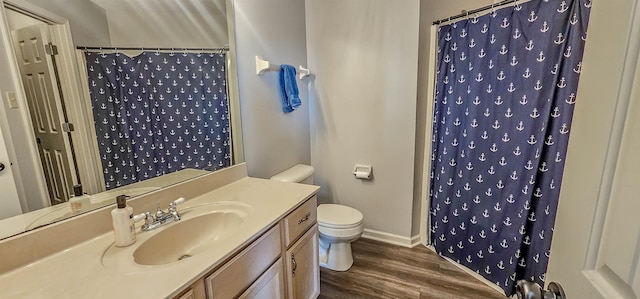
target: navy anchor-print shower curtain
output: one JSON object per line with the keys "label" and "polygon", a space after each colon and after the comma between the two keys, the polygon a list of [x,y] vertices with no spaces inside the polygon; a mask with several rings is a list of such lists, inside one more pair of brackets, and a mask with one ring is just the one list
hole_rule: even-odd
{"label": "navy anchor-print shower curtain", "polygon": [[430,226],[432,242],[439,254],[450,258],[480,274],[511,294],[516,281],[522,279],[543,283],[547,266],[555,216],[576,95],[591,3],[587,0],[533,0],[478,16],[474,16],[439,28],[437,77],[432,147]]}
{"label": "navy anchor-print shower curtain", "polygon": [[110,189],[188,168],[214,170],[231,165],[231,137],[227,94],[225,54],[143,52],[134,58],[118,52],[112,54],[85,52],[91,102],[106,188]]}

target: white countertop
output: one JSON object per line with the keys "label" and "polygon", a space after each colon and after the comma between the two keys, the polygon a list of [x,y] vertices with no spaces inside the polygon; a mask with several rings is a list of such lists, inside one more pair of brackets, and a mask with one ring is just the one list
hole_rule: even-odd
{"label": "white countertop", "polygon": [[[264,232],[285,215],[318,191],[318,186],[276,182],[272,181],[247,177],[188,200],[185,204],[179,206],[179,210],[203,203],[226,201],[238,202],[250,206],[252,210],[244,222],[240,231],[210,250],[181,261],[165,265],[149,266],[136,265],[128,253],[154,234],[173,224],[148,232],[141,232],[137,229],[138,241],[130,247],[122,248],[123,259],[131,258],[131,263],[124,262],[122,266],[105,267],[102,262],[102,255],[114,244],[112,231],[12,271],[0,275],[0,298],[154,298],[171,297],[217,266],[244,246]],[[1,259],[11,258],[4,255]],[[133,211],[139,213],[145,211]]]}

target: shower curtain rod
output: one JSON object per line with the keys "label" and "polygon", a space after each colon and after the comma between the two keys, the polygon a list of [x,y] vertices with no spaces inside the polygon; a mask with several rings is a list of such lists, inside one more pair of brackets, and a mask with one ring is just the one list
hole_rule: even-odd
{"label": "shower curtain rod", "polygon": [[77,46],[76,48],[79,50],[105,50],[109,51],[126,50],[152,51],[199,51],[229,51],[229,47],[225,45],[225,46],[218,48],[164,48],[138,47],[140,48],[132,47],[99,47]]}
{"label": "shower curtain rod", "polygon": [[[518,0],[506,0],[490,5],[488,5],[480,8],[469,11],[456,15],[446,18],[438,20],[433,22],[433,25],[439,25],[445,22],[464,17],[480,12],[498,7],[518,2]],[[528,2],[526,1],[521,1],[524,2]]]}

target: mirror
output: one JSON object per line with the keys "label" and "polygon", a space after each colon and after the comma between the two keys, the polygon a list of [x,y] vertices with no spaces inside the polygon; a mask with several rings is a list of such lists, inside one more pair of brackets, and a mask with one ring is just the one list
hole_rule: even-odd
{"label": "mirror", "polygon": [[[4,14],[24,92],[19,91],[4,109],[7,121],[2,128],[3,137],[10,140],[12,167],[21,214],[0,219],[0,239],[111,204],[117,195],[138,196],[243,161],[239,121],[239,112],[233,54],[224,50],[234,47],[230,44],[226,0],[205,1],[81,0],[70,4],[63,0],[5,0]],[[72,197],[74,186],[80,182],[89,198],[81,202]],[[5,202],[0,201],[0,209],[4,209]]]}

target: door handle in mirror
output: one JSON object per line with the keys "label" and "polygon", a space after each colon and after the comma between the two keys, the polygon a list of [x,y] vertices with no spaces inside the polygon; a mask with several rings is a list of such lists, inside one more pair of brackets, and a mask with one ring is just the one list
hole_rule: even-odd
{"label": "door handle in mirror", "polygon": [[2,163],[0,163],[0,172],[1,172],[5,169],[5,165]]}

